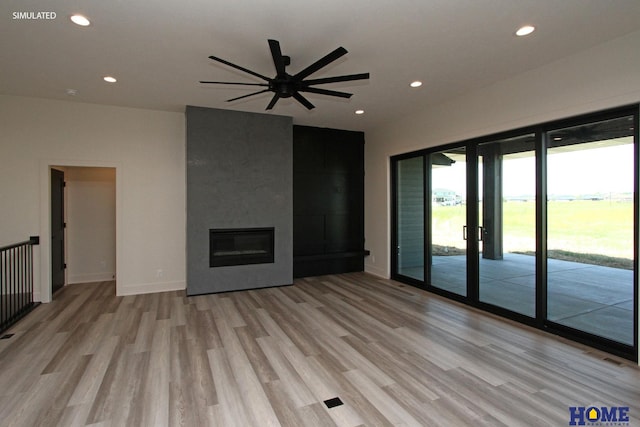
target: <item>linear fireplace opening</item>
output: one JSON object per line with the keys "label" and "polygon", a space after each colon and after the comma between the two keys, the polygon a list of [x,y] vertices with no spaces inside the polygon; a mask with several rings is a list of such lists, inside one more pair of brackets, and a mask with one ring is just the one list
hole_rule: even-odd
{"label": "linear fireplace opening", "polygon": [[269,228],[216,229],[210,229],[210,267],[215,267],[245,265],[253,264],[274,263],[274,227]]}

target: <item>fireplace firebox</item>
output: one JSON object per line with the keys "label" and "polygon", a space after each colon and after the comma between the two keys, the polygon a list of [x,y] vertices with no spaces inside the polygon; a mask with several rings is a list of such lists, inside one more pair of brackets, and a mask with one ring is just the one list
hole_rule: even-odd
{"label": "fireplace firebox", "polygon": [[274,263],[274,227],[269,228],[216,229],[210,229],[210,267],[218,267],[270,263]]}

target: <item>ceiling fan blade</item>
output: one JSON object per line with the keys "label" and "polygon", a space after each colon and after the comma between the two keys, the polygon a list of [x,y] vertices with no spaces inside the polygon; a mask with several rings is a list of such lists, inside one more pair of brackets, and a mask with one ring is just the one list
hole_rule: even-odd
{"label": "ceiling fan blade", "polygon": [[276,70],[278,76],[285,76],[285,66],[286,66],[284,58],[282,54],[279,42],[276,40],[269,39],[268,41]]}
{"label": "ceiling fan blade", "polygon": [[310,110],[316,107],[298,92],[294,92],[292,95],[294,98],[308,109]]}
{"label": "ceiling fan blade", "polygon": [[266,90],[259,91],[245,95],[230,99],[225,102],[230,102],[245,98],[263,93],[271,91],[268,89],[264,89]]}
{"label": "ceiling fan blade", "polygon": [[307,92],[319,94],[340,97],[345,98],[349,98],[353,95],[351,93],[347,93],[338,91],[328,90],[319,88],[309,87],[305,87],[298,90],[302,92]]}
{"label": "ceiling fan blade", "polygon": [[339,82],[359,80],[369,79],[369,73],[363,73],[359,74],[330,77],[317,79],[306,80],[301,83],[306,86],[313,85]]}
{"label": "ceiling fan blade", "polygon": [[232,63],[223,59],[213,56],[209,56],[209,58],[216,61],[237,69],[260,78],[266,81],[270,81],[271,79],[260,74],[240,66]]}
{"label": "ceiling fan blade", "polygon": [[198,83],[207,84],[219,84],[236,85],[257,86],[269,87],[268,86],[268,84],[264,83],[252,83],[232,82],[211,81],[201,81]]}
{"label": "ceiling fan blade", "polygon": [[295,75],[293,79],[299,81],[319,70],[334,61],[338,59],[347,53],[347,50],[342,47],[339,47],[333,51],[309,66]]}
{"label": "ceiling fan blade", "polygon": [[270,110],[273,108],[280,97],[281,96],[277,93],[275,93],[272,99],[266,108],[266,110]]}

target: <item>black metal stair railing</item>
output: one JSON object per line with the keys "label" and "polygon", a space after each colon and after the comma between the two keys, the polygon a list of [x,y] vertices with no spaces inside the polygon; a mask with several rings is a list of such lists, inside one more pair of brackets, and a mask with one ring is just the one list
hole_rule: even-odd
{"label": "black metal stair railing", "polygon": [[34,307],[33,294],[33,245],[39,244],[39,237],[35,236],[26,241],[14,244],[0,248],[0,332],[5,331]]}

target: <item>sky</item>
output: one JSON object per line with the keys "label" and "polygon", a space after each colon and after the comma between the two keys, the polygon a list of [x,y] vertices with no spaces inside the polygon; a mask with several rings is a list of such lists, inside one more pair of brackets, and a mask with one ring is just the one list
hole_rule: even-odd
{"label": "sky", "polygon": [[[547,191],[549,196],[573,196],[616,193],[632,193],[634,189],[634,158],[633,145],[630,140],[628,144],[566,152],[559,152],[560,149],[549,149],[547,159]],[[535,195],[535,157],[513,158],[506,156],[503,165],[503,197]],[[466,185],[465,173],[465,162],[458,161],[450,167],[441,167],[433,169],[432,189],[452,189],[464,198]]]}

